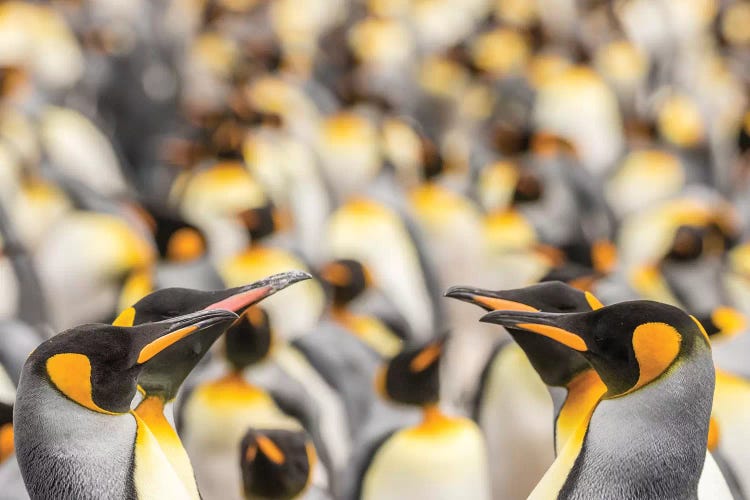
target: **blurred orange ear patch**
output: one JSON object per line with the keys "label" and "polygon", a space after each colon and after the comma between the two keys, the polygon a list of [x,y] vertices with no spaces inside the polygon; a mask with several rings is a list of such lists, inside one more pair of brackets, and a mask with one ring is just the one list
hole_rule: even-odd
{"label": "blurred orange ear patch", "polygon": [[679,353],[682,337],[675,328],[665,323],[654,323],[640,324],[633,333],[632,342],[635,355],[638,362],[640,374],[638,382],[629,392],[637,389],[657,378],[669,368]]}
{"label": "blurred orange ear patch", "polygon": [[436,344],[431,344],[423,349],[420,353],[415,356],[410,363],[410,370],[413,372],[420,372],[424,370],[436,361],[439,357],[442,351],[442,343],[434,343]]}
{"label": "blurred orange ear patch", "polygon": [[260,435],[256,439],[259,451],[261,452],[273,462],[279,465],[283,464],[285,461],[285,455],[272,440],[265,436]]}

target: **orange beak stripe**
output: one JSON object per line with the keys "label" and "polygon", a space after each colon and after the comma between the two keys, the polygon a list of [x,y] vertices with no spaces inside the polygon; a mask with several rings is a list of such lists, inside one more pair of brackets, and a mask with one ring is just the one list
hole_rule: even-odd
{"label": "orange beak stripe", "polygon": [[578,351],[583,352],[587,351],[587,347],[583,339],[577,335],[561,328],[547,325],[524,323],[526,324],[518,324],[517,327],[526,330],[543,335]]}
{"label": "orange beak stripe", "polygon": [[195,331],[199,327],[193,325],[175,331],[157,339],[146,345],[140,352],[137,362],[141,364],[146,362],[162,351]]}
{"label": "orange beak stripe", "polygon": [[538,310],[525,304],[509,300],[492,297],[478,296],[474,296],[474,301],[493,310],[525,311],[534,312],[538,312]]}

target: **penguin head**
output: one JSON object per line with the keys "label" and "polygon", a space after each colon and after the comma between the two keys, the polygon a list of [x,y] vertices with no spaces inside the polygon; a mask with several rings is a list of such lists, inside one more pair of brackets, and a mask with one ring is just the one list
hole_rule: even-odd
{"label": "penguin head", "polygon": [[254,306],[245,310],[240,317],[227,331],[225,335],[225,356],[234,369],[238,372],[251,365],[258,362],[267,356],[272,346],[272,332],[268,313],[260,307]]}
{"label": "penguin head", "polygon": [[242,473],[243,492],[246,498],[290,499],[298,497],[310,484],[317,459],[316,451],[309,437],[304,431],[272,429],[250,429],[241,441],[240,448],[240,465]]}
{"label": "penguin head", "polygon": [[239,214],[240,219],[247,231],[251,242],[255,243],[282,230],[288,225],[282,213],[270,202],[261,206],[248,209]]}
{"label": "penguin head", "polygon": [[[130,326],[159,321],[191,312],[213,310],[229,310],[242,315],[248,307],[293,284],[311,278],[309,274],[299,271],[292,271],[278,274],[244,286],[220,291],[203,291],[180,288],[170,288],[159,290],[148,295],[120,314],[113,324],[117,326]],[[167,400],[172,399],[187,375],[202,358],[224,330],[217,330],[209,334],[202,335],[199,343],[176,346],[162,353],[144,369],[139,378],[139,384],[146,393],[151,395],[160,394]]]}
{"label": "penguin head", "polygon": [[323,267],[320,274],[322,279],[331,289],[333,302],[335,306],[344,306],[353,300],[366,290],[372,283],[372,279],[368,270],[360,262],[350,259],[339,259],[328,263]]}
{"label": "penguin head", "polygon": [[398,403],[421,406],[436,404],[439,400],[440,384],[439,364],[445,348],[446,336],[419,345],[406,348],[390,360],[381,370],[376,379],[377,389],[383,396]]}
{"label": "penguin head", "polygon": [[480,321],[487,322],[524,330],[552,339],[582,354],[597,372],[607,387],[606,397],[615,397],[633,392],[655,380],[668,371],[676,364],[690,357],[703,356],[710,358],[709,338],[698,321],[677,307],[657,302],[640,300],[614,304],[590,312],[576,313],[550,313],[519,311],[496,311],[488,313]]}
{"label": "penguin head", "polygon": [[207,238],[200,229],[178,217],[165,214],[157,214],[153,212],[155,225],[154,237],[160,258],[172,262],[188,262],[204,256],[207,251]]}
{"label": "penguin head", "polygon": [[37,377],[43,379],[66,398],[91,411],[106,414],[117,414],[129,411],[140,374],[150,364],[159,360],[159,354],[177,347],[200,345],[202,335],[211,335],[216,331],[222,331],[238,317],[235,313],[221,309],[210,309],[158,322],[131,327],[122,327],[100,324],[83,325],[63,332],[40,344],[27,360],[24,366],[21,384],[26,377]]}
{"label": "penguin head", "polygon": [[[568,313],[589,311],[603,307],[596,297],[559,281],[549,281],[518,289],[499,291],[494,291],[465,287],[452,287],[446,292],[446,296],[474,304],[488,311],[519,311],[561,313]],[[507,330],[524,351],[532,365],[545,383],[550,386],[564,387],[579,373],[590,367],[589,362],[578,353],[552,339],[522,329],[509,326]]]}

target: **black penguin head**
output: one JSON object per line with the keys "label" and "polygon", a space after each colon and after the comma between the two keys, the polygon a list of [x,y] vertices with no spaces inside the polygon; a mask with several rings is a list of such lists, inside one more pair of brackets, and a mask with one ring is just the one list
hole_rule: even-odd
{"label": "black penguin head", "polygon": [[[115,326],[131,326],[157,321],[192,312],[222,309],[229,310],[241,315],[248,307],[293,284],[312,277],[307,273],[298,270],[274,275],[268,278],[240,287],[218,291],[203,291],[180,288],[171,288],[159,290],[145,297],[129,308],[122,312],[114,322]],[[185,378],[224,331],[220,330],[201,336],[200,341],[189,345],[175,346],[163,352],[141,372],[138,382],[142,389],[149,395],[160,395],[166,400],[173,399]]]}
{"label": "black penguin head", "polygon": [[245,227],[250,237],[251,242],[255,243],[284,229],[287,225],[285,218],[280,211],[277,210],[271,202],[264,205],[245,210],[239,214],[240,220]]}
{"label": "black penguin head", "polygon": [[632,392],[656,379],[666,372],[679,360],[698,355],[710,356],[708,337],[697,320],[674,306],[651,301],[630,301],[607,306],[590,312],[578,313],[552,313],[513,311],[494,311],[484,316],[481,321],[529,331],[552,339],[582,354],[597,372],[608,389],[607,396],[612,397]]}
{"label": "black penguin head", "polygon": [[304,431],[284,430],[264,430],[250,429],[240,443],[240,465],[242,473],[243,489],[246,498],[251,499],[263,498],[274,499],[289,499],[298,497],[310,483],[317,459],[315,449],[310,439]]}
{"label": "black penguin head", "polygon": [[[487,311],[518,311],[562,313],[582,312],[600,308],[602,304],[590,292],[583,292],[560,281],[550,281],[518,289],[499,291],[492,291],[466,287],[452,287],[446,292],[446,296],[478,305]],[[533,366],[546,385],[562,387],[567,386],[577,374],[590,367],[589,362],[580,354],[556,341],[522,329],[510,326],[506,329],[524,351]]]}
{"label": "black penguin head", "polygon": [[268,313],[257,305],[247,309],[234,324],[230,326],[225,335],[225,356],[235,371],[240,371],[249,366],[260,361],[268,355],[272,345],[272,332]]}
{"label": "black penguin head", "polygon": [[519,176],[513,193],[512,200],[513,204],[532,202],[537,201],[542,198],[544,191],[544,187],[542,182],[538,175],[530,170],[526,169],[523,169],[519,172]]}
{"label": "black penguin head", "polygon": [[27,360],[21,377],[35,376],[43,379],[68,399],[89,410],[106,414],[123,413],[129,411],[131,402],[135,394],[138,377],[145,368],[159,359],[159,354],[178,347],[191,346],[199,342],[202,335],[214,335],[217,330],[222,331],[238,317],[233,312],[219,309],[201,311],[159,322],[132,327],[122,327],[100,324],[85,325],[65,331],[40,344]]}
{"label": "black penguin head", "polygon": [[406,348],[392,359],[383,367],[376,380],[378,391],[385,397],[399,403],[422,406],[435,404],[439,401],[440,381],[439,365],[445,346],[446,336],[420,345]]}
{"label": "black penguin head", "polygon": [[333,302],[335,306],[343,306],[352,301],[362,293],[372,284],[372,280],[368,271],[361,263],[355,260],[347,259],[340,259],[327,263],[322,269],[320,275],[322,279],[331,289]]}
{"label": "black penguin head", "polygon": [[424,180],[428,181],[440,176],[445,170],[445,164],[444,159],[437,145],[430,139],[423,135],[421,138],[422,146],[422,171]]}
{"label": "black penguin head", "polygon": [[155,240],[160,258],[174,262],[181,262],[190,261],[204,256],[207,251],[207,240],[204,234],[195,226],[176,216],[151,212],[155,225]]}
{"label": "black penguin head", "polygon": [[703,253],[704,245],[705,229],[700,227],[683,225],[678,228],[676,232],[671,246],[665,258],[666,260],[679,261],[691,261],[700,258]]}

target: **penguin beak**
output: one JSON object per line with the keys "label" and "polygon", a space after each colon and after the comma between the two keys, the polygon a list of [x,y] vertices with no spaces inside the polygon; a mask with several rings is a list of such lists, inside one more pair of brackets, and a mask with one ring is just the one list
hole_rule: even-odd
{"label": "penguin beak", "polygon": [[156,326],[156,330],[145,335],[138,336],[139,340],[145,341],[138,353],[137,364],[146,364],[168,348],[177,344],[181,344],[198,337],[197,333],[218,329],[221,333],[221,328],[227,326],[238,318],[237,314],[231,311],[219,309],[213,310],[204,310],[155,323],[151,323],[150,326]]}
{"label": "penguin beak", "polygon": [[496,311],[500,310],[509,311],[519,311],[536,312],[537,309],[521,302],[504,297],[502,292],[493,291],[475,288],[455,286],[448,289],[444,296],[451,298],[474,304],[488,311]]}
{"label": "penguin beak", "polygon": [[502,311],[490,312],[481,318],[481,322],[497,324],[503,326],[527,331],[547,337],[579,352],[587,352],[588,348],[584,339],[580,334],[575,332],[573,317],[579,314],[552,313],[517,311]]}
{"label": "penguin beak", "polygon": [[238,317],[234,312],[220,309],[202,310],[201,311],[151,324],[161,326],[149,339],[145,334],[147,342],[138,353],[137,364],[144,366],[138,378],[138,384],[147,393],[153,395],[161,394],[165,402],[174,399],[180,386],[188,375],[208,351],[213,344],[221,335]]}
{"label": "penguin beak", "polygon": [[295,283],[313,278],[310,274],[302,271],[289,271],[291,272],[280,273],[244,286],[230,289],[219,293],[217,298],[220,299],[205,307],[204,310],[208,310],[225,309],[240,314],[248,308],[281,290]]}

